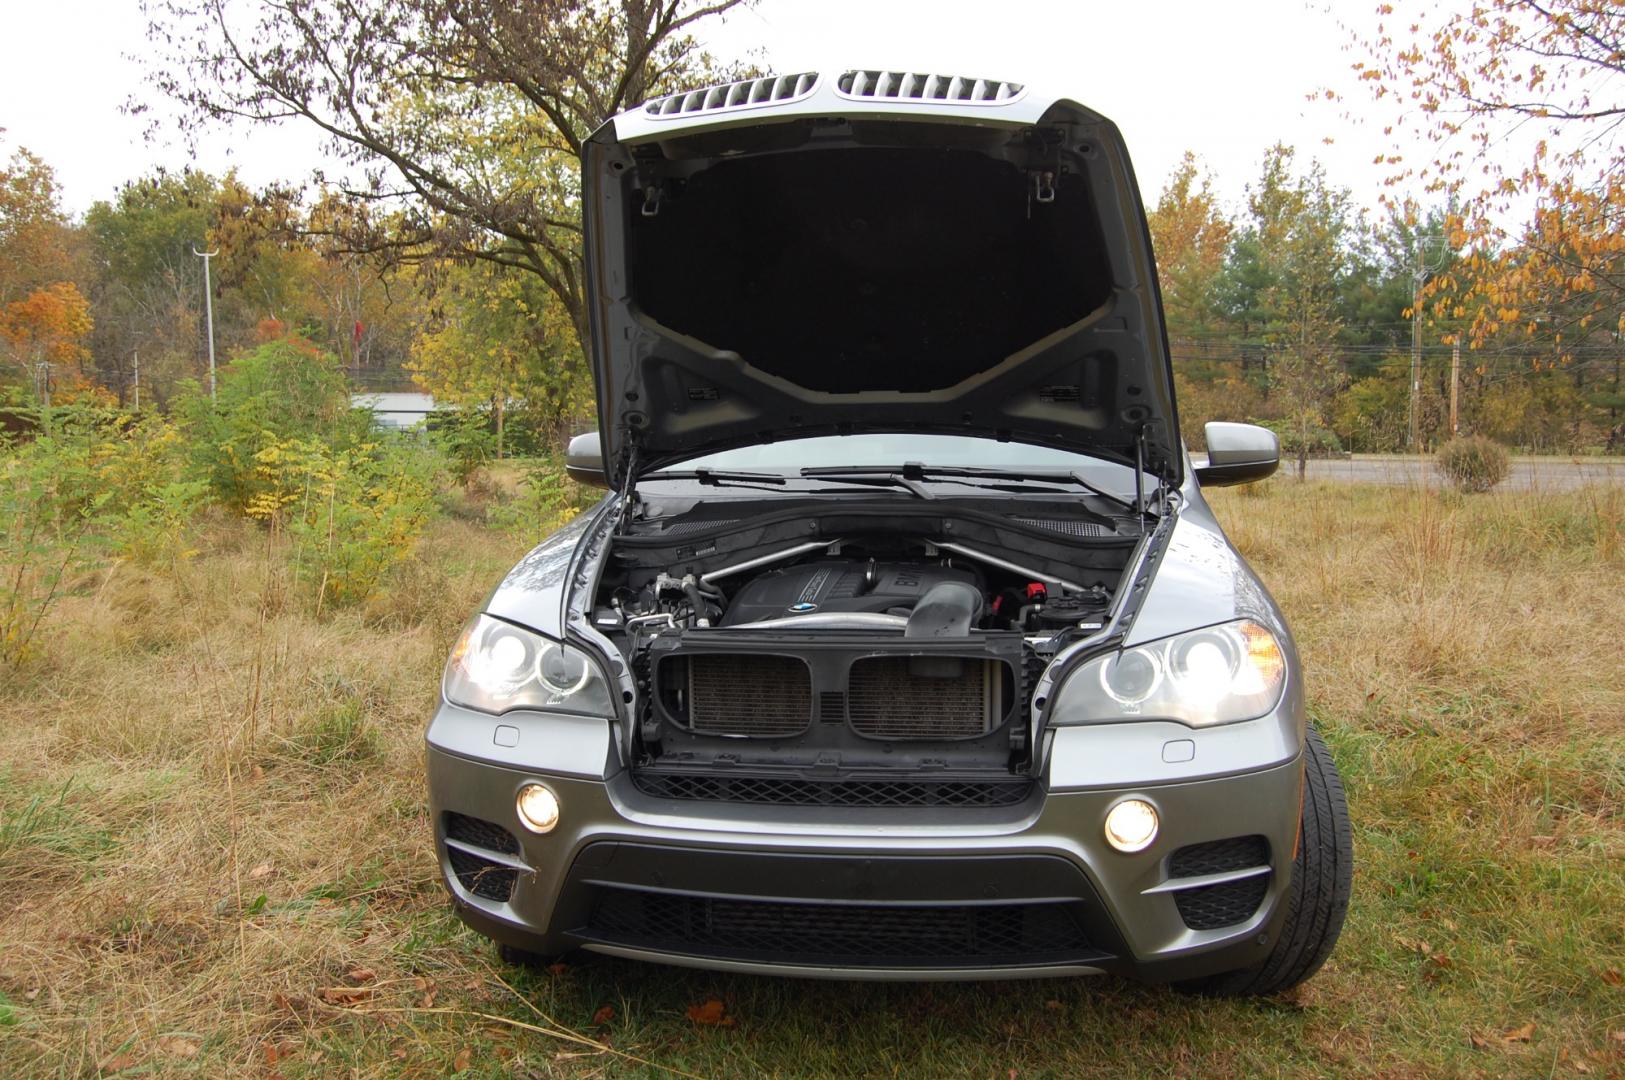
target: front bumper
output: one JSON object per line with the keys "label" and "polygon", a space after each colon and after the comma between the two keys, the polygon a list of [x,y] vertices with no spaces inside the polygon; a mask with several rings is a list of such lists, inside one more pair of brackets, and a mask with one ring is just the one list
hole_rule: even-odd
{"label": "front bumper", "polygon": [[[968,978],[1116,972],[1153,980],[1191,978],[1259,963],[1269,951],[1282,916],[1300,811],[1302,767],[1293,723],[1277,715],[1210,733],[1152,723],[1064,729],[1051,747],[1045,783],[1024,803],[1006,807],[813,807],[661,799],[639,792],[617,759],[609,723],[602,721],[515,714],[497,719],[443,704],[427,732],[430,800],[443,876],[463,920],[490,938],[543,954],[575,948],[716,969],[849,978]],[[1268,868],[1247,871],[1259,900],[1250,915],[1222,927],[1193,929],[1176,898],[1200,878],[1171,878],[1170,857],[1180,849],[1240,837],[1262,838]],[[1154,803],[1163,827],[1148,850],[1127,856],[1106,847],[1101,828],[1110,806],[1131,795]],[[525,782],[544,782],[560,799],[560,825],[544,836],[525,831],[515,813],[515,794]],[[501,826],[517,843],[500,852],[447,835],[449,824],[471,820]],[[478,857],[504,874],[502,889],[470,888],[469,861]],[[1196,738],[1194,760],[1164,748]]]}

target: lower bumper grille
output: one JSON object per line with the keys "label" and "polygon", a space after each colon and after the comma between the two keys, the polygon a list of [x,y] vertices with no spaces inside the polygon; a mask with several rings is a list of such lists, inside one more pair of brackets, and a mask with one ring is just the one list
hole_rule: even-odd
{"label": "lower bumper grille", "polygon": [[998,807],[1019,804],[1031,794],[1035,784],[1029,779],[958,781],[848,780],[824,781],[793,778],[669,775],[636,771],[634,781],[639,790],[655,797],[692,800],[789,805],[888,807]]}
{"label": "lower bumper grille", "polygon": [[867,905],[802,902],[794,903],[685,896],[609,887],[599,891],[588,925],[574,935],[588,940],[671,953],[683,953],[768,962],[838,965],[955,966],[1001,966],[1037,963],[1089,962],[1097,957],[1071,903],[1053,902],[995,905]]}

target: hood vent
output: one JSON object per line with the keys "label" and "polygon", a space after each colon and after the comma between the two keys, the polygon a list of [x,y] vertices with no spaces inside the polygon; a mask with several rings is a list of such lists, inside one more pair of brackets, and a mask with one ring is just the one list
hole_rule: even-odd
{"label": "hood vent", "polygon": [[907,72],[864,70],[846,71],[837,82],[837,89],[843,96],[859,99],[881,99],[918,102],[955,101],[995,105],[1011,102],[1021,97],[1025,89],[1024,85],[1003,81]]}
{"label": "hood vent", "polygon": [[716,85],[654,99],[645,104],[644,109],[650,115],[658,118],[688,116],[761,104],[774,104],[796,100],[809,95],[820,81],[816,72],[791,75],[771,76]]}

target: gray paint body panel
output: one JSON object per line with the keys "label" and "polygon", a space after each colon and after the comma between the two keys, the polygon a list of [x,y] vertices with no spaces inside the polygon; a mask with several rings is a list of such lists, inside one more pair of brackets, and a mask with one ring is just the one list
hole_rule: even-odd
{"label": "gray paint body panel", "polygon": [[[1298,821],[1302,760],[1234,777],[1084,791],[1057,791],[1021,807],[982,811],[964,808],[864,809],[704,803],[650,798],[637,791],[623,770],[605,781],[574,778],[512,763],[508,753],[499,750],[495,760],[475,761],[429,747],[430,797],[444,878],[466,919],[538,951],[561,951],[574,945],[551,924],[554,905],[575,858],[587,845],[602,841],[648,842],[707,851],[727,850],[848,856],[859,861],[891,855],[1054,855],[1073,861],[1089,879],[1140,966],[1193,959],[1212,952],[1247,946],[1277,920]],[[1266,898],[1253,918],[1235,926],[1203,931],[1187,929],[1171,896],[1150,891],[1167,880],[1166,857],[1182,845],[1256,833],[1269,839],[1273,871]],[[458,885],[447,861],[441,812],[454,811],[502,824],[519,838],[528,873],[521,873],[513,898],[504,904],[474,896]],[[1128,856],[1108,849],[1101,837],[1105,814],[1117,801],[1131,795],[1154,803],[1165,825],[1154,845]],[[545,782],[560,798],[560,826],[546,836],[527,832],[516,821],[514,795],[527,780]],[[792,974],[808,972],[752,964],[750,970]],[[929,972],[912,970],[898,977],[929,977]]]}

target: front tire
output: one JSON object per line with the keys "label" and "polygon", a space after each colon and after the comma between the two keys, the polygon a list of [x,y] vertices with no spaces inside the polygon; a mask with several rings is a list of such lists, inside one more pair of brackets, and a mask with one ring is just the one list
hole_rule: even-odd
{"label": "front tire", "polygon": [[1352,834],[1343,784],[1328,750],[1317,731],[1311,726],[1307,732],[1301,833],[1286,896],[1287,912],[1274,947],[1264,962],[1256,966],[1178,984],[1179,989],[1215,996],[1260,996],[1280,993],[1297,985],[1313,975],[1329,956],[1340,934],[1350,898],[1353,874]]}

